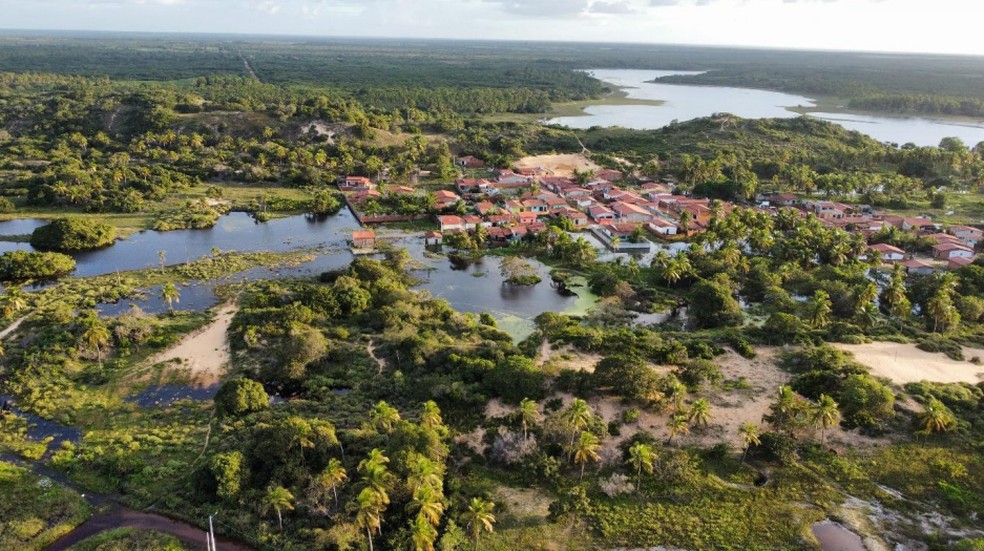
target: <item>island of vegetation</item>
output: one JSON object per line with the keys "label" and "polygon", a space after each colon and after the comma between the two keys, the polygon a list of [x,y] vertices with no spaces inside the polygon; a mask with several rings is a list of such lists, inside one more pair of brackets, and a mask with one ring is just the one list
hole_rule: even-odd
{"label": "island of vegetation", "polygon": [[116,229],[112,225],[94,220],[83,218],[66,218],[53,221],[49,224],[38,228],[33,232],[30,242],[34,248],[67,252],[76,251],[85,251],[105,247],[113,244],[116,238]]}

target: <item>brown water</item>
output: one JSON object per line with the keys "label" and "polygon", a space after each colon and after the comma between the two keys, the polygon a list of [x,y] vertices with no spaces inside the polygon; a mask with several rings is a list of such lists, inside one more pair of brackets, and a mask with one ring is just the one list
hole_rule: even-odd
{"label": "brown water", "polygon": [[823,551],[865,551],[866,549],[860,536],[849,530],[841,524],[828,520],[815,523],[812,527],[812,532],[819,542]]}

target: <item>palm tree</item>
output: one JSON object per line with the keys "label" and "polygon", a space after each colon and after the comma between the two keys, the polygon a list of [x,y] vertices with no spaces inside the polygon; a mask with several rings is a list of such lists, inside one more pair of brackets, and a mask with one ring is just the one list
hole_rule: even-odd
{"label": "palm tree", "polygon": [[780,428],[795,414],[796,408],[796,395],[790,386],[786,385],[780,385],[777,395],[777,399],[772,408],[776,417],[774,421],[776,428]]}
{"label": "palm tree", "polygon": [[316,478],[317,483],[332,492],[334,499],[336,510],[338,507],[338,498],[337,489],[347,480],[347,471],[338,459],[332,457],[322,472]]}
{"label": "palm tree", "polygon": [[823,443],[826,429],[838,423],[841,417],[838,405],[831,397],[825,394],[821,394],[811,413],[811,419],[815,426],[821,429],[821,444]]}
{"label": "palm tree", "polygon": [[748,452],[751,446],[757,446],[761,444],[759,427],[753,423],[749,422],[745,422],[739,427],[738,432],[741,437],[744,449],[742,454],[741,463],[744,463]]}
{"label": "palm tree", "polygon": [[28,306],[22,290],[18,287],[14,286],[9,286],[7,292],[3,306],[3,317],[9,317]]}
{"label": "palm tree", "polygon": [[271,486],[267,491],[263,500],[263,505],[265,510],[273,509],[277,515],[279,528],[282,532],[282,511],[287,510],[289,511],[294,509],[293,503],[294,497],[289,490],[279,485],[277,486]]}
{"label": "palm tree", "polygon": [[173,315],[174,311],[173,304],[180,302],[180,292],[173,282],[168,282],[162,287],[161,296],[164,301],[167,302],[170,313]]}
{"label": "palm tree", "polygon": [[710,411],[710,405],[706,399],[702,398],[697,400],[696,400],[691,404],[688,415],[689,421],[693,423],[693,426],[705,428],[707,427],[712,417]]}
{"label": "palm tree", "polygon": [[391,474],[386,466],[389,462],[389,458],[384,455],[380,449],[372,449],[366,459],[359,463],[357,468],[367,486],[376,491],[383,497],[383,501],[388,502],[388,496],[385,494],[391,480]]}
{"label": "palm tree", "polygon": [[666,444],[671,444],[674,437],[678,435],[684,435],[689,433],[689,426],[687,416],[682,414],[673,414],[668,421],[669,437]]}
{"label": "palm tree", "polygon": [[440,409],[434,401],[431,400],[424,403],[420,421],[422,426],[433,429],[443,425],[443,421]]}
{"label": "palm tree", "polygon": [[952,300],[952,293],[941,287],[933,297],[927,302],[927,312],[933,322],[933,332],[946,332],[959,323],[959,314]]}
{"label": "palm tree", "polygon": [[809,323],[812,328],[821,328],[827,324],[829,315],[831,312],[832,307],[829,295],[825,290],[817,290],[812,298],[808,303],[808,311]]}
{"label": "palm tree", "polygon": [[412,453],[407,461],[410,474],[407,480],[407,485],[413,493],[422,487],[427,486],[438,489],[443,489],[444,466],[440,463],[420,454]]}
{"label": "palm tree", "polygon": [[641,489],[641,476],[644,470],[648,474],[652,474],[654,469],[655,455],[653,448],[649,445],[641,442],[636,442],[629,450],[629,456],[628,463],[636,470],[637,478],[637,490]]}
{"label": "palm tree", "polygon": [[575,437],[578,431],[586,427],[591,418],[591,413],[590,408],[585,400],[576,397],[564,413],[563,417],[571,431],[571,436],[570,445],[573,446]]}
{"label": "palm tree", "polygon": [[490,533],[494,530],[493,525],[496,521],[493,511],[494,507],[494,503],[477,497],[472,499],[467,510],[462,517],[465,522],[466,531],[471,535],[477,550],[479,537],[483,531]]}
{"label": "palm tree", "polygon": [[438,536],[437,528],[431,522],[419,515],[411,524],[411,540],[413,545],[414,551],[435,551],[434,543]]}
{"label": "palm tree", "polygon": [[536,425],[539,420],[539,410],[536,402],[525,397],[520,403],[518,411],[523,430],[524,440],[528,438],[528,432],[529,428]]}
{"label": "palm tree", "polygon": [[367,535],[369,546],[369,550],[373,551],[373,541],[372,537],[373,533],[381,533],[382,514],[385,510],[386,504],[379,493],[370,488],[365,488],[359,494],[356,501],[357,508],[356,523],[359,527],[365,530]]}
{"label": "palm tree", "polygon": [[369,415],[372,425],[379,431],[389,434],[394,430],[396,425],[400,420],[400,416],[398,410],[390,406],[384,401],[380,401],[370,410]]}
{"label": "palm tree", "polygon": [[600,458],[599,451],[601,447],[600,442],[597,436],[590,432],[586,431],[580,433],[580,437],[575,445],[574,450],[573,459],[574,463],[580,465],[580,477],[583,478],[585,467],[588,462],[598,461]]}
{"label": "palm tree", "polygon": [[920,423],[923,428],[919,433],[927,435],[935,433],[940,433],[949,432],[955,429],[957,425],[957,419],[949,408],[935,398],[931,398],[929,402],[926,404],[925,409],[919,416]]}
{"label": "palm tree", "polygon": [[434,526],[438,525],[445,509],[443,492],[433,486],[425,485],[418,488],[413,494],[413,503],[418,512],[418,516],[425,519]]}

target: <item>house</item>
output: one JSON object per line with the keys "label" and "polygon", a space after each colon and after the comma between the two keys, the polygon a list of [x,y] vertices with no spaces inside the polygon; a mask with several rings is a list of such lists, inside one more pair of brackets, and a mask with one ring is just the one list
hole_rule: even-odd
{"label": "house", "polygon": [[415,193],[415,189],[408,186],[392,186],[386,189],[387,192],[394,195],[411,195]]}
{"label": "house", "polygon": [[453,192],[444,190],[441,190],[434,192],[435,206],[439,209],[443,209],[452,207],[458,203],[462,198]]}
{"label": "house", "polygon": [[951,226],[948,231],[953,235],[959,239],[966,245],[973,248],[984,239],[984,232],[980,229],[968,226],[958,226]]}
{"label": "house", "polygon": [[479,215],[485,216],[492,213],[496,211],[497,209],[496,205],[491,202],[487,201],[481,201],[474,205],[475,210]]}
{"label": "house", "polygon": [[339,190],[345,192],[353,192],[368,191],[372,189],[372,184],[370,179],[366,177],[352,176],[348,176],[344,180],[339,182],[338,185]]}
{"label": "house", "polygon": [[844,210],[838,205],[829,201],[809,201],[804,205],[820,219],[842,219],[845,215]]}
{"label": "house", "polygon": [[473,156],[464,156],[456,159],[455,164],[460,167],[470,169],[477,169],[484,168],[485,165],[483,161]]}
{"label": "house", "polygon": [[650,221],[652,216],[648,210],[632,203],[620,202],[611,204],[611,208],[620,223],[628,222],[635,223],[645,223]]}
{"label": "house", "polygon": [[495,192],[494,185],[486,179],[476,179],[464,178],[466,179],[461,179],[456,182],[456,187],[460,193],[482,193],[486,194]]}
{"label": "house", "polygon": [[614,220],[616,214],[610,209],[600,205],[589,208],[588,213],[592,219],[599,223],[610,222]]}
{"label": "house", "polygon": [[933,246],[933,257],[939,260],[949,260],[960,257],[967,258],[972,258],[974,254],[973,250],[959,243],[953,242],[943,242]]}
{"label": "house", "polygon": [[536,214],[547,214],[549,210],[548,204],[545,202],[538,199],[530,199],[522,202],[524,210],[527,210]]}
{"label": "house", "polygon": [[671,235],[676,235],[678,232],[678,227],[675,223],[660,217],[653,217],[648,224],[647,227],[654,234],[666,236]]}
{"label": "house", "polygon": [[438,246],[442,245],[443,241],[443,233],[436,231],[429,231],[424,234],[424,238],[425,246]]}
{"label": "house", "polygon": [[880,255],[881,260],[885,262],[898,262],[904,260],[905,256],[905,251],[897,247],[884,243],[880,243],[869,246],[868,249],[872,251],[877,251]]}
{"label": "house", "polygon": [[559,197],[554,197],[552,198],[548,198],[544,200],[550,212],[562,211],[568,208],[567,203],[565,200]]}
{"label": "house", "polygon": [[516,214],[516,218],[521,225],[527,225],[535,223],[537,220],[537,214],[532,212],[524,211]]}
{"label": "house", "polygon": [[508,170],[500,170],[498,174],[497,181],[500,187],[521,187],[526,186],[532,183],[533,178],[529,176],[525,176]]}
{"label": "house", "polygon": [[436,220],[441,232],[454,231],[460,231],[466,229],[465,222],[461,217],[453,215],[437,215]]}
{"label": "house", "polygon": [[796,194],[790,193],[778,193],[769,197],[768,201],[772,206],[791,207],[796,205],[800,198]]}
{"label": "house", "polygon": [[588,216],[582,212],[566,206],[566,210],[553,214],[559,218],[565,218],[571,221],[575,227],[582,227],[587,225],[589,221]]}
{"label": "house", "polygon": [[953,270],[966,266],[973,264],[974,260],[973,258],[961,257],[957,257],[949,260],[948,263],[948,269]]}
{"label": "house", "polygon": [[595,174],[596,178],[610,182],[614,182],[622,180],[624,176],[623,173],[617,170],[609,169],[600,169]]}
{"label": "house", "polygon": [[911,259],[901,263],[907,274],[918,275],[931,275],[936,269],[930,264],[920,260]]}
{"label": "house", "polygon": [[352,233],[352,247],[355,249],[374,249],[376,244],[376,235],[374,231],[370,230],[358,230],[353,232]]}
{"label": "house", "polygon": [[936,230],[936,226],[930,219],[921,217],[916,217],[912,218],[906,218],[902,220],[902,229],[906,231],[932,231]]}
{"label": "house", "polygon": [[508,212],[515,213],[523,212],[526,209],[520,201],[512,200],[508,200],[505,204],[505,208]]}
{"label": "house", "polygon": [[936,233],[925,236],[930,240],[935,244],[948,243],[961,243],[961,240],[957,237],[953,235],[945,233]]}

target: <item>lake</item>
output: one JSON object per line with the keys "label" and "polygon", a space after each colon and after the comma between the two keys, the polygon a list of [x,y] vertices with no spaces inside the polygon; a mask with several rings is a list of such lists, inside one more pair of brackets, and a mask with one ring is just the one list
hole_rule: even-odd
{"label": "lake", "polygon": [[[727,87],[686,85],[649,82],[657,78],[674,75],[690,75],[698,72],[675,71],[624,70],[597,69],[588,72],[596,78],[623,88],[631,99],[660,100],[666,102],[659,106],[633,105],[600,105],[586,107],[584,116],[550,118],[547,123],[579,128],[589,128],[593,126],[618,126],[641,130],[661,128],[675,121],[682,122],[723,112],[746,118],[793,118],[801,115],[789,109],[797,107],[812,108],[816,105],[814,100],[803,96],[765,90]],[[984,140],[984,121],[961,121],[927,117],[881,116],[853,113],[832,113],[816,112],[808,115],[831,121],[850,129],[867,134],[879,141],[900,144],[911,142],[920,145],[938,145],[943,137],[959,137],[970,147]]]}
{"label": "lake", "polygon": [[[213,247],[226,251],[268,251],[281,252],[316,248],[320,251],[312,261],[297,266],[272,269],[255,268],[214,281],[195,282],[179,287],[181,298],[175,309],[204,310],[216,304],[215,286],[223,283],[278,277],[307,277],[347,266],[354,258],[346,245],[352,231],[360,227],[349,210],[344,209],[336,215],[319,219],[301,215],[257,223],[247,214],[234,212],[222,217],[214,228],[165,232],[149,231],[139,232],[106,248],[72,255],[78,264],[73,276],[85,277],[159,266],[158,251],[164,251],[167,264],[178,264],[211,255]],[[530,261],[544,280],[539,285],[524,287],[505,285],[498,257],[487,257],[462,269],[453,265],[446,257],[426,253],[422,234],[377,230],[380,237],[406,249],[425,269],[417,273],[422,282],[418,288],[449,302],[456,310],[475,313],[488,312],[501,321],[514,337],[523,338],[532,331],[532,318],[545,311],[562,312],[585,308],[576,296],[566,296],[550,286],[549,268],[534,260]],[[150,314],[167,311],[167,306],[160,298],[160,288],[144,289],[144,297],[98,306],[101,315],[114,316],[128,310],[133,303]],[[23,235],[48,222],[40,220],[15,220],[0,223],[0,236]],[[0,242],[0,253],[17,249],[34,250],[28,243]],[[587,292],[575,289],[586,297]]]}

